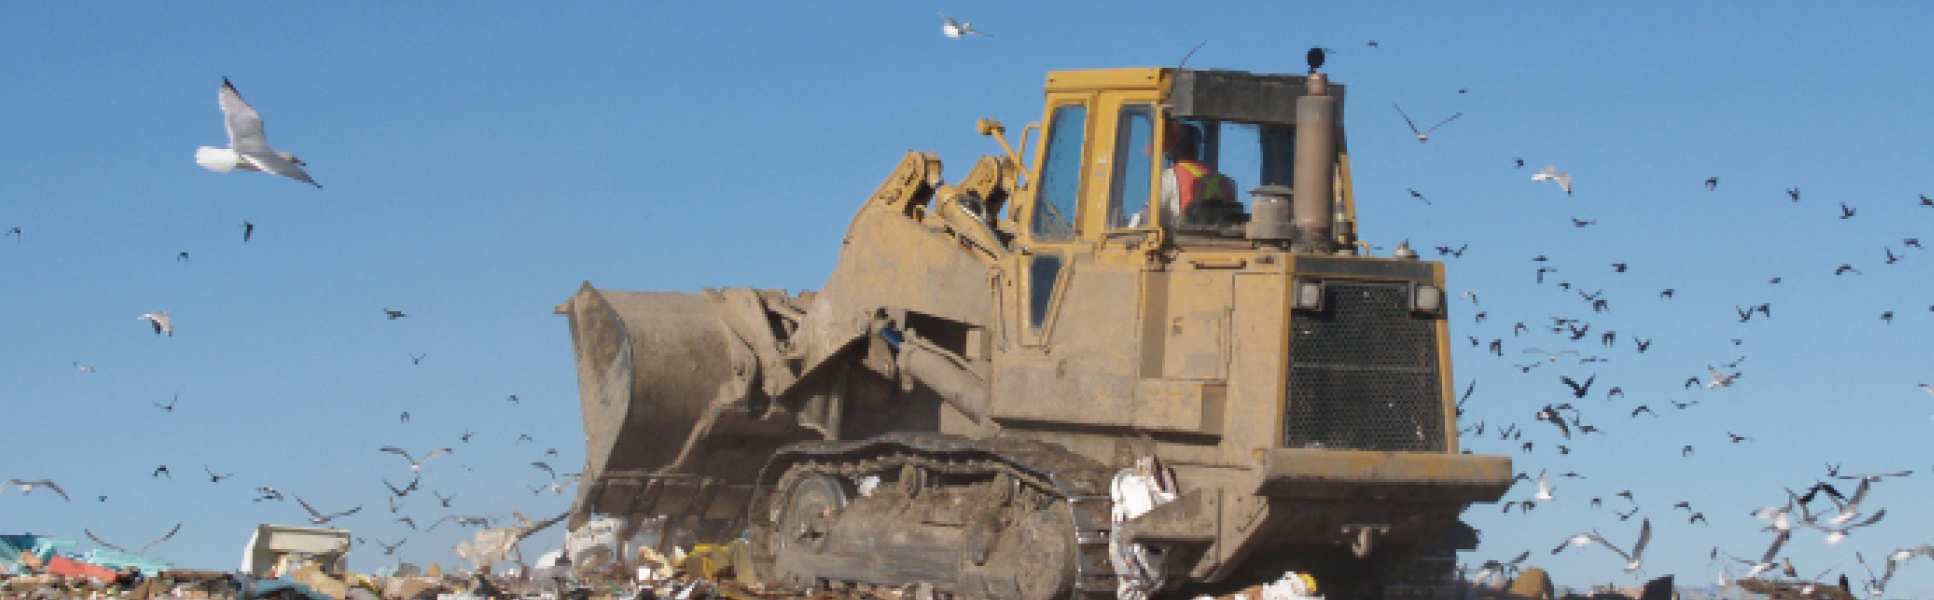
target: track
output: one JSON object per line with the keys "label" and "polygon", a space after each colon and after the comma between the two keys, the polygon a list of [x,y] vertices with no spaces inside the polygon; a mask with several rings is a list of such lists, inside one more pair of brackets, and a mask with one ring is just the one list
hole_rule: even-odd
{"label": "track", "polygon": [[764,548],[778,578],[800,589],[843,589],[924,581],[943,594],[1028,600],[1113,598],[1117,581],[1108,559],[1111,502],[1106,491],[1114,470],[1055,445],[1020,439],[977,440],[934,433],[895,433],[866,440],[804,442],[781,449],[763,469],[751,511],[756,547]]}

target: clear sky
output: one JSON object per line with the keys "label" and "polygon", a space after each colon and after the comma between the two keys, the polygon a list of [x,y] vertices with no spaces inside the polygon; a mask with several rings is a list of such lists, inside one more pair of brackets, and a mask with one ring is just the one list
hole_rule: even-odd
{"label": "clear sky", "polygon": [[[1295,73],[1312,44],[1337,49],[1325,70],[1350,89],[1346,116],[1363,237],[1380,246],[1470,246],[1449,264],[1451,290],[1479,295],[1454,307],[1453,335],[1504,340],[1502,358],[1460,342],[1454,358],[1459,387],[1477,381],[1465,423],[1489,426],[1465,447],[1513,456],[1519,471],[1582,472],[1528,516],[1478,505],[1466,517],[1485,534],[1472,563],[1528,550],[1563,583],[1634,582],[1602,548],[1547,554],[1566,535],[1594,528],[1627,545],[1638,529],[1611,514],[1628,488],[1656,528],[1645,571],[1711,581],[1710,548],[1756,556],[1770,539],[1747,513],[1843,464],[1846,472],[1916,469],[1915,476],[1877,484],[1868,503],[1888,517],[1835,547],[1804,531],[1787,548],[1801,573],[1860,571],[1853,557],[1934,540],[1929,509],[1934,399],[1915,385],[1934,381],[1923,339],[1934,324],[1933,254],[1902,246],[1903,237],[1934,236],[1929,169],[1934,79],[1924,42],[1934,11],[1928,4],[1664,3],[1214,3],[1210,5],[839,2],[781,7],[742,3],[431,3],[12,6],[0,28],[0,228],[22,228],[0,244],[0,423],[6,424],[0,477],[55,478],[75,499],[0,493],[0,528],[139,546],[181,521],[182,532],[153,553],[187,567],[233,568],[254,524],[306,522],[295,502],[251,502],[253,487],[268,484],[327,510],[364,506],[340,524],[368,538],[350,564],[365,571],[387,561],[372,541],[409,538],[399,556],[450,565],[463,530],[448,524],[427,535],[391,521],[379,477],[407,479],[407,465],[377,447],[456,448],[424,467],[423,488],[457,496],[449,510],[420,493],[400,512],[426,524],[444,514],[555,515],[571,498],[528,490],[547,481],[534,459],[576,472],[584,454],[567,322],[550,311],[583,281],[618,289],[694,291],[710,285],[816,289],[830,270],[850,214],[908,149],[939,151],[956,177],[996,145],[974,133],[975,118],[998,117],[1014,132],[1040,117],[1040,87],[1049,69],[1170,65],[1205,39],[1189,66]],[[215,95],[225,75],[265,117],[271,144],[302,157],[324,190],[257,173],[214,174],[193,164],[194,147],[225,143]],[[1530,418],[1540,405],[1572,400],[1605,433],[1569,440]],[[1684,379],[1744,355],[1736,387],[1682,390]],[[1574,349],[1610,362],[1558,361],[1520,374],[1524,348]],[[1904,565],[1895,594],[1934,595],[1934,563]],[[1553,315],[1589,319],[1594,332],[1576,344],[1540,328]],[[1392,100],[1423,122],[1463,113],[1421,145],[1407,132]],[[944,39],[935,9],[969,20],[994,38]],[[1528,177],[1548,163],[1576,176],[1575,196]],[[174,314],[177,335],[157,338],[137,316],[158,309]],[[1575,400],[1557,378],[1597,375],[1590,397]],[[1608,298],[1611,312],[1597,314],[1560,280]],[[1771,316],[1738,323],[1735,307],[1771,302]],[[1536,284],[1532,256],[1560,270]],[[1497,440],[1503,423],[1518,423],[1523,440]],[[1680,499],[1711,521],[1688,525]],[[235,477],[210,484],[202,465]]]}

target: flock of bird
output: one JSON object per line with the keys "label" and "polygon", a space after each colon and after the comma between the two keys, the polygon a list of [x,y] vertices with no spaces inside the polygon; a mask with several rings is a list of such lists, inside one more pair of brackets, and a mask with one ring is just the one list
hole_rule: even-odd
{"label": "flock of bird", "polygon": [[[261,115],[243,99],[233,83],[225,76],[218,90],[218,103],[230,141],[227,148],[199,147],[194,161],[205,169],[225,173],[237,169],[267,172],[322,188],[301,168],[307,164],[290,153],[273,149],[266,140]],[[404,514],[404,499],[419,490],[425,465],[430,459],[455,453],[452,447],[433,448],[418,457],[396,446],[383,446],[377,451],[397,455],[407,462],[411,481],[400,488],[384,477],[377,477],[388,491],[386,498],[391,516],[387,521],[411,531],[419,529],[414,517]],[[339,510],[322,510],[300,497],[263,484],[254,489],[250,500],[255,503],[276,503],[293,497],[311,525],[324,526],[361,513],[364,507],[360,504]],[[25,496],[43,488],[67,502],[74,501],[67,490],[50,478],[26,479],[15,477],[0,486],[0,496],[13,489]],[[483,513],[446,513],[422,530],[433,531],[441,524],[453,522],[460,527],[488,527],[503,519]],[[578,473],[559,474],[542,460],[531,462],[549,477],[533,490],[535,495],[547,490],[559,496],[575,483]],[[140,314],[138,320],[146,323],[156,336],[175,337],[176,321],[166,309]],[[142,555],[174,537],[185,523],[178,523],[165,535],[133,551],[101,539],[92,530],[83,529],[87,537],[102,548]],[[220,486],[235,473],[218,473],[208,465],[202,465],[211,485]],[[150,469],[148,478],[173,480],[173,471],[165,464]],[[439,509],[452,509],[456,497],[432,489]],[[158,411],[174,414],[181,400],[176,393],[167,404],[152,403]],[[384,307],[382,317],[392,321],[412,316],[405,311]],[[250,242],[257,226],[246,219],[241,223],[243,243]],[[386,555],[394,555],[406,538],[393,543],[377,540]],[[73,367],[83,375],[97,373],[95,365],[74,360]],[[536,441],[528,433],[519,435],[513,445]],[[23,232],[17,225],[6,232],[18,242]],[[410,355],[412,365],[420,365],[427,352]],[[469,445],[475,433],[466,430],[459,441]],[[505,401],[514,407],[521,400],[513,393]],[[109,503],[109,495],[95,495],[97,503]],[[177,253],[177,262],[188,261],[188,252]],[[961,32],[980,33],[961,23]],[[551,447],[543,455],[558,456],[558,451]],[[409,412],[403,411],[402,422],[409,422]]]}
{"label": "flock of bird", "polygon": [[[1541,445],[1550,452],[1535,460],[1563,462],[1583,436],[1605,435],[1610,424],[1586,418],[1584,399],[1598,397],[1606,401],[1626,397],[1626,385],[1635,392],[1672,389],[1635,382],[1606,383],[1597,371],[1547,373],[1613,361],[1614,349],[1644,356],[1658,338],[1614,330],[1610,315],[1613,303],[1630,301],[1588,282],[1627,273],[1633,267],[1623,260],[1599,267],[1598,276],[1542,254],[1529,258],[1535,270],[1528,279],[1540,287],[1552,287],[1575,304],[1553,308],[1547,317],[1499,320],[1472,289],[1463,292],[1472,320],[1482,331],[1488,322],[1512,323],[1508,336],[1461,335],[1473,351],[1508,361],[1513,347],[1529,360],[1508,363],[1521,376],[1548,377],[1558,386],[1551,393],[1566,399],[1516,413],[1545,429],[1543,435],[1489,410],[1484,419],[1464,417],[1477,385],[1471,378],[1456,406],[1466,449],[1501,442],[1521,455],[1536,455]],[[1860,530],[1881,523],[1886,509],[1867,510],[1867,496],[1883,479],[1909,476],[1912,471],[1867,475],[1844,475],[1835,467],[1800,494],[1788,490],[1785,504],[1752,511],[1772,534],[1769,547],[1754,559],[1741,559],[1715,546],[1710,557],[1719,569],[1718,584],[1778,572],[1793,580],[1802,576],[1781,553],[1796,528],[1817,531],[1826,546],[1836,546]],[[1638,516],[1640,522],[1629,546],[1616,543],[1595,529],[1569,535],[1549,552],[1555,556],[1569,548],[1599,545],[1618,558],[1625,573],[1641,572],[1645,548],[1652,543],[1654,514],[1648,515],[1628,488],[1611,496],[1624,499],[1623,508],[1613,508],[1609,514],[1623,524]],[[1561,502],[1565,480],[1587,480],[1583,473],[1546,467],[1532,474],[1519,472],[1516,480],[1531,487],[1514,487],[1500,503],[1501,512],[1533,513],[1542,503]],[[1709,362],[1679,382],[1675,389],[1718,390],[1732,388],[1748,381],[1743,356]],[[1934,549],[1924,545],[1888,552],[1855,591],[1881,597],[1897,569],[1920,557],[1934,558]],[[1513,577],[1533,554],[1526,548],[1507,560],[1486,560],[1464,569],[1474,582],[1496,581]],[[1627,419],[1659,418],[1700,405],[1703,400],[1668,400],[1669,405],[1653,400],[1612,408]],[[1531,182],[1555,182],[1567,197],[1574,193],[1574,174],[1552,164],[1530,175]],[[1457,113],[1427,128],[1419,128],[1401,106],[1395,106],[1404,128],[1421,143],[1463,113]],[[1772,302],[1755,302],[1735,307],[1738,323],[1772,318]],[[1672,504],[1689,526],[1709,526],[1708,516],[1683,498]],[[1473,247],[1469,242],[1435,245],[1437,259],[1458,260]],[[1751,444],[1755,437],[1729,430],[1721,440],[1727,445]],[[1830,271],[1834,277],[1863,274],[1853,263],[1841,263]],[[1841,201],[1834,216],[1841,220],[1857,218],[1858,209]],[[1879,256],[1889,266],[1907,258],[1888,245]],[[1569,225],[1580,230],[1598,225],[1597,218],[1572,216]],[[1657,289],[1657,302],[1673,302],[1680,289]],[[1714,176],[1697,183],[1707,192],[1718,192],[1721,178]],[[1692,443],[1679,446],[1679,456],[1690,461],[1697,451]],[[1852,493],[1843,495],[1834,481],[1859,481]],[[1801,202],[1801,189],[1795,185],[1785,189],[1788,201]],[[1586,505],[1595,510],[1605,506],[1605,497],[1589,497]],[[1902,248],[1922,248],[1918,238],[1902,238]],[[1934,208],[1934,202],[1923,193],[1915,206]],[[1526,159],[1514,156],[1510,168],[1525,169]],[[1892,323],[1896,316],[1890,309],[1879,316],[1884,323]],[[1934,385],[1923,383],[1918,388],[1934,397]],[[1407,194],[1422,201],[1423,194],[1411,187]],[[1730,339],[1731,346],[1744,346],[1743,336]],[[1741,567],[1744,574],[1730,574],[1729,565]],[[1772,276],[1768,285],[1780,285],[1784,278]],[[1818,582],[1831,568],[1807,580]],[[1674,544],[1699,543],[1697,537]],[[1863,567],[1869,564],[1855,552]]]}

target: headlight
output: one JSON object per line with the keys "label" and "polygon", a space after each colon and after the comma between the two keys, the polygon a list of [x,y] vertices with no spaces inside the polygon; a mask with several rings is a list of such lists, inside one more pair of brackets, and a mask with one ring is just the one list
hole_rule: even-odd
{"label": "headlight", "polygon": [[1413,312],[1429,314],[1435,316],[1441,316],[1444,310],[1442,289],[1433,285],[1419,284],[1412,287],[1412,308]]}
{"label": "headlight", "polygon": [[1323,310],[1324,287],[1321,281],[1311,280],[1296,280],[1293,285],[1293,306],[1294,310],[1313,311],[1319,311]]}

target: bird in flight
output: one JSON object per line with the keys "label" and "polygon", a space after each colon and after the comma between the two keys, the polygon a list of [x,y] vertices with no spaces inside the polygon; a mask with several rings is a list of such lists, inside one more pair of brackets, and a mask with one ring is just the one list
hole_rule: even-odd
{"label": "bird in flight", "polygon": [[487,527],[489,524],[489,518],[481,516],[445,515],[430,526],[427,530],[433,532],[435,528],[445,521],[455,521],[458,526],[468,527],[473,526]]}
{"label": "bird in flight", "polygon": [[348,510],[335,513],[325,514],[317,510],[297,496],[298,503],[311,515],[311,523],[317,525],[323,525],[334,519],[359,512],[362,507],[359,505]]}
{"label": "bird in flight", "polygon": [[1651,528],[1649,518],[1642,520],[1639,536],[1629,553],[1612,544],[1596,532],[1582,533],[1573,535],[1552,550],[1552,554],[1557,554],[1567,547],[1572,546],[1584,546],[1595,542],[1614,552],[1627,561],[1624,571],[1630,572],[1638,570],[1642,564],[1642,553],[1649,542],[1651,535]]}
{"label": "bird in flight", "polygon": [[453,450],[447,447],[434,449],[426,453],[421,460],[415,459],[406,451],[398,447],[392,446],[386,446],[379,449],[380,451],[399,455],[409,462],[411,471],[420,471],[423,463],[436,456],[451,453]]}
{"label": "bird in flight", "polygon": [[109,549],[129,554],[144,555],[153,547],[172,538],[182,527],[182,523],[178,522],[168,533],[142,547],[140,551],[131,551],[103,540],[87,529],[83,530],[86,536],[97,544]]}
{"label": "bird in flight", "polygon": [[420,474],[417,474],[409,484],[400,489],[389,482],[384,478],[380,478],[382,482],[392,493],[395,497],[403,497],[416,490],[420,482]]}
{"label": "bird in flight", "polygon": [[1548,165],[1547,167],[1531,176],[1531,180],[1535,182],[1548,181],[1553,181],[1557,182],[1567,195],[1571,195],[1573,190],[1572,180],[1569,174],[1557,170],[1555,165]]}
{"label": "bird in flight", "polygon": [[395,320],[400,318],[404,318],[409,316],[408,314],[402,311],[385,308],[383,310],[389,320]]}
{"label": "bird in flight", "polygon": [[1839,218],[1843,220],[1849,219],[1856,215],[1857,209],[1848,206],[1844,201],[1840,203],[1841,214]]}
{"label": "bird in flight", "polygon": [[152,403],[156,407],[168,412],[172,412],[174,410],[179,399],[179,395],[175,394],[172,398],[170,403],[163,405],[159,403]]}
{"label": "bird in flight", "polygon": [[71,498],[54,482],[48,479],[41,479],[30,481],[14,478],[6,481],[4,487],[0,487],[0,493],[4,493],[6,487],[11,487],[17,489],[24,495],[29,494],[37,487],[45,487],[52,490],[66,500],[71,502]]}
{"label": "bird in flight", "polygon": [[1729,375],[1722,373],[1712,366],[1710,364],[1708,368],[1711,375],[1711,381],[1705,384],[1705,387],[1709,389],[1713,388],[1726,387],[1733,385],[1741,373],[1733,373]]}
{"label": "bird in flight", "polygon": [[190,258],[190,253],[186,251],[181,251],[177,253],[175,259],[179,262],[187,262]]}
{"label": "bird in flight", "polygon": [[455,496],[455,494],[446,497],[433,490],[433,495],[440,503],[442,507],[449,508],[451,503]]}
{"label": "bird in flight", "polygon": [[204,465],[204,471],[211,477],[211,483],[218,483],[223,479],[232,477],[233,473],[223,474],[216,474],[206,465]]}
{"label": "bird in flight", "polygon": [[1595,380],[1595,373],[1589,377],[1581,384],[1568,376],[1561,376],[1561,382],[1570,387],[1575,398],[1583,398],[1589,393],[1589,389]]}
{"label": "bird in flight", "polygon": [[420,365],[421,360],[427,357],[427,353],[412,353],[410,356],[413,365]]}
{"label": "bird in flight", "polygon": [[374,539],[375,543],[384,549],[384,555],[394,555],[395,551],[402,545],[407,542],[407,539],[398,541],[394,544],[387,544],[379,539]]}
{"label": "bird in flight", "polygon": [[90,364],[82,363],[76,361],[72,364],[80,373],[92,373],[96,372],[96,368]]}
{"label": "bird in flight", "polygon": [[22,228],[18,226],[15,226],[8,229],[4,234],[8,236],[15,237],[17,244],[22,240]]}
{"label": "bird in flight", "polygon": [[1801,192],[1798,187],[1788,187],[1786,192],[1792,202],[1797,202],[1800,200]]}
{"label": "bird in flight", "polygon": [[1545,501],[1554,501],[1553,489],[1549,482],[1545,471],[1541,470],[1537,484],[1538,490],[1534,495],[1534,500]]}
{"label": "bird in flight", "polygon": [[196,163],[209,170],[224,173],[236,168],[268,172],[323,188],[300,167],[307,164],[290,153],[273,150],[266,141],[262,118],[258,112],[246,102],[225,76],[218,94],[218,104],[224,115],[224,123],[229,139],[229,148],[199,147],[195,154]]}
{"label": "bird in flight", "polygon": [[172,318],[167,311],[155,311],[148,313],[141,314],[138,320],[149,321],[155,334],[159,335],[164,333],[168,336],[172,338],[173,330]]}
{"label": "bird in flight", "polygon": [[950,39],[959,39],[967,35],[978,35],[984,37],[992,37],[989,35],[971,26],[971,22],[959,21],[941,11],[940,15],[944,22],[942,29],[943,34]]}
{"label": "bird in flight", "polygon": [[1452,115],[1426,129],[1419,130],[1415,124],[1407,114],[1393,100],[1393,105],[1404,120],[1409,128],[1416,136],[1417,140],[1421,143],[1427,142],[1431,133],[1446,124],[1461,116],[1461,112]]}
{"label": "bird in flight", "polygon": [[1734,561],[1747,565],[1749,569],[1744,578],[1751,579],[1766,571],[1771,570],[1779,565],[1774,561],[1781,548],[1790,538],[1793,533],[1789,530],[1781,530],[1776,535],[1766,551],[1757,562],[1733,557]]}
{"label": "bird in flight", "polygon": [[168,476],[172,481],[172,473],[166,465],[159,465],[151,473],[151,479],[164,475]]}
{"label": "bird in flight", "polygon": [[242,224],[243,234],[243,240],[246,244],[251,239],[255,226],[251,221],[245,220]]}

